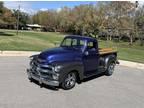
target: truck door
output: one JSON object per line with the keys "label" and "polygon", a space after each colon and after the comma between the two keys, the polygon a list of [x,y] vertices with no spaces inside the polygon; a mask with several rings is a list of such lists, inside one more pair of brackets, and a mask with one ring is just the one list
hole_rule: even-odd
{"label": "truck door", "polygon": [[97,42],[89,41],[91,42],[87,42],[87,47],[84,54],[83,59],[84,65],[85,75],[88,75],[97,73],[99,61],[99,57],[98,48]]}

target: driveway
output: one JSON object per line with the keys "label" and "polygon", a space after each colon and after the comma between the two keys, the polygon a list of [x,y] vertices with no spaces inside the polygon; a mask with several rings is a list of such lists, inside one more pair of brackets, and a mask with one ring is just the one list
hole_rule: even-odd
{"label": "driveway", "polygon": [[71,90],[67,91],[60,89],[56,90],[46,86],[42,88],[40,88],[38,84],[29,82],[27,78],[26,69],[28,65],[28,58],[24,57],[0,57],[0,108],[144,108],[144,70],[140,70],[132,68],[117,66],[113,75],[109,77],[104,75],[90,80],[90,79],[86,81],[81,84],[77,84],[76,87]]}

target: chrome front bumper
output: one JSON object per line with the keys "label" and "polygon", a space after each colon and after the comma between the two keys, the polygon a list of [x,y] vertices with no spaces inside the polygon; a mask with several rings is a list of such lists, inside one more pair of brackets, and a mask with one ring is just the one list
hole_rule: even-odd
{"label": "chrome front bumper", "polygon": [[51,80],[45,77],[40,75],[39,73],[39,75],[35,74],[34,75],[31,69],[27,69],[28,78],[31,79],[31,78],[39,82],[39,84],[43,84],[42,83],[47,85],[54,86],[59,86],[59,81],[53,80]]}

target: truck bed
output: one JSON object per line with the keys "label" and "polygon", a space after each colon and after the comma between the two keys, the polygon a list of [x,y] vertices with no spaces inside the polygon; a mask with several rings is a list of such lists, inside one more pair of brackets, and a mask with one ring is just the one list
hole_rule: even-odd
{"label": "truck bed", "polygon": [[113,53],[116,53],[118,51],[112,48],[99,48],[99,54],[102,55]]}

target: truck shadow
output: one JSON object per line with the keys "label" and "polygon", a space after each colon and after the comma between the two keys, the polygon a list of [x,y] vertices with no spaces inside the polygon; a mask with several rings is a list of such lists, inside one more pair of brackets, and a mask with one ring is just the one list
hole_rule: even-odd
{"label": "truck shadow", "polygon": [[34,80],[32,80],[32,83],[34,83],[40,87],[41,88],[45,88],[50,90],[57,91],[59,90],[59,87],[53,87],[45,84],[41,84],[41,86],[38,81]]}
{"label": "truck shadow", "polygon": [[105,74],[103,73],[96,75],[83,79],[82,83],[83,82],[87,82],[100,77],[105,76]]}
{"label": "truck shadow", "polygon": [[[43,84],[40,85],[38,81],[34,80],[32,80],[32,83],[34,83],[40,87],[41,88],[50,89],[48,90],[59,91],[57,90],[61,89],[63,88],[50,86],[49,85]],[[95,79],[101,77],[105,75],[106,74],[102,73],[97,75],[96,75],[86,78],[80,82],[77,83],[80,84],[81,84]]]}

